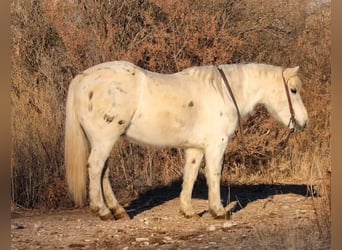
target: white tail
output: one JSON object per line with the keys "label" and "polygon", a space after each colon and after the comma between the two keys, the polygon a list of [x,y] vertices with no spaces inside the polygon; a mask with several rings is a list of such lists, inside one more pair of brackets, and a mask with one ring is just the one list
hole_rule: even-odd
{"label": "white tail", "polygon": [[85,201],[86,194],[87,172],[87,161],[89,154],[89,149],[88,142],[83,131],[80,123],[79,122],[75,108],[75,98],[74,85],[79,81],[81,76],[78,75],[74,78],[69,87],[66,105],[65,135],[65,158],[66,178],[69,190],[70,193],[74,201],[76,206],[83,206]]}

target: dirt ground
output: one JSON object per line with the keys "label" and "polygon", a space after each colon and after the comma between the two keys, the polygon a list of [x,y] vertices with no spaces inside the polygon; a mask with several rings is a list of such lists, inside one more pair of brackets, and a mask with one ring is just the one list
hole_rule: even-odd
{"label": "dirt ground", "polygon": [[322,198],[308,195],[306,185],[242,185],[222,188],[223,203],[227,205],[228,201],[237,201],[237,205],[228,220],[214,220],[207,211],[206,189],[198,187],[194,195],[193,204],[199,215],[197,218],[186,219],[178,213],[179,201],[178,196],[179,188],[169,187],[154,190],[145,194],[128,204],[127,210],[131,217],[131,220],[103,221],[93,215],[88,208],[67,210],[39,211],[16,209],[12,212],[11,249],[160,249],[302,249],[330,249],[330,239],[321,235],[327,235],[317,223],[317,206]]}

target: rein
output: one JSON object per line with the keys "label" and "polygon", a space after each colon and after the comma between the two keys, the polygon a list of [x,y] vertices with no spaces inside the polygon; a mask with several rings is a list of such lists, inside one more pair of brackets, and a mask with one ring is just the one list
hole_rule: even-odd
{"label": "rein", "polygon": [[[251,154],[246,145],[244,139],[242,124],[242,118],[235,98],[233,92],[231,88],[228,80],[223,70],[218,66],[216,66],[223,80],[232,100],[235,106],[237,112],[239,128],[240,132],[241,143],[242,143],[245,151],[249,154]],[[285,148],[291,135],[295,130],[294,128],[291,128],[286,136],[284,140],[280,141],[278,145],[277,150],[271,155],[267,155],[257,156],[255,157],[261,160],[268,160],[277,155]],[[288,126],[289,127],[290,127],[292,121],[293,126],[295,127],[296,125],[295,114],[290,96],[289,91],[287,84],[288,81],[285,80],[284,73],[285,68],[283,68],[282,73],[282,77],[285,88],[286,95],[288,100],[289,108],[291,115]]]}

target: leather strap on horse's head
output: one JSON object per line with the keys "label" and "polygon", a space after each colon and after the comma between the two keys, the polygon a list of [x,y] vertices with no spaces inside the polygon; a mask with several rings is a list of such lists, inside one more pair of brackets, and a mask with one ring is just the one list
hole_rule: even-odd
{"label": "leather strap on horse's head", "polygon": [[286,94],[288,101],[290,113],[291,115],[288,126],[289,127],[292,121],[294,128],[291,129],[292,133],[295,129],[296,125],[295,114],[292,103],[290,96],[288,85],[288,80],[285,79],[284,74],[285,68],[283,68],[282,73],[282,77],[285,88]]}

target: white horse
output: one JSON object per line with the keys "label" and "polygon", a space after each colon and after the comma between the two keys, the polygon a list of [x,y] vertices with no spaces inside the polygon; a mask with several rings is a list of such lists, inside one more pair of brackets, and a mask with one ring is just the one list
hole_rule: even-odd
{"label": "white horse", "polygon": [[[75,77],[70,84],[66,107],[65,140],[65,160],[67,183],[76,205],[83,206],[86,195],[87,169],[88,163],[90,208],[103,219],[128,217],[125,210],[118,202],[109,183],[108,170],[104,166],[114,144],[121,135],[125,135],[134,141],[149,145],[164,147],[181,147],[185,149],[186,158],[182,189],[180,196],[180,210],[187,218],[197,214],[191,203],[192,192],[202,158],[205,154],[206,165],[205,170],[208,187],[209,211],[215,217],[223,217],[227,214],[220,200],[220,181],[223,155],[230,137],[235,131],[238,120],[237,110],[225,83],[216,66],[191,67],[175,74],[162,74],[150,72],[130,63],[122,61],[114,61],[93,66]],[[257,103],[264,104],[272,116],[290,128],[304,128],[308,120],[308,116],[300,95],[302,83],[298,75],[298,68],[285,68],[262,64],[233,64],[219,66],[227,78],[242,117],[251,112]],[[295,120],[291,118],[290,105],[295,112]]]}

